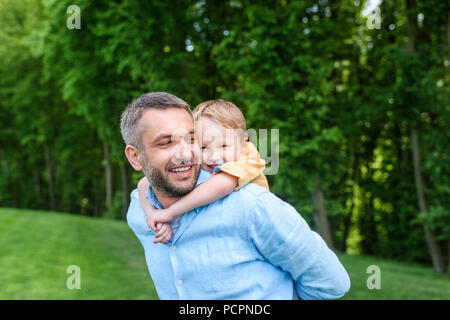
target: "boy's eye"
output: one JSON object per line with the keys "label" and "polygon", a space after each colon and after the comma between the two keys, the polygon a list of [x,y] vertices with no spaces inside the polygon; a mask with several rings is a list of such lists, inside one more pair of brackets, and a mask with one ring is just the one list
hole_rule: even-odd
{"label": "boy's eye", "polygon": [[208,147],[205,146],[202,146],[201,149],[204,150]]}
{"label": "boy's eye", "polygon": [[222,145],[222,148],[227,148],[229,146],[227,145]]}

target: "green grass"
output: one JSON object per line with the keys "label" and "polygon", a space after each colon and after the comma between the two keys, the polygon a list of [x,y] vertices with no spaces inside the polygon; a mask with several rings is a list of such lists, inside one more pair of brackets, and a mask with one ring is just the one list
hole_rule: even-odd
{"label": "green grass", "polygon": [[[90,218],[66,214],[26,210],[0,209],[0,299],[158,299],[157,295],[146,266],[143,249],[136,237],[124,222]],[[70,275],[65,272],[70,265],[79,265],[81,272],[81,289],[68,290],[66,286],[67,279]]]}
{"label": "green grass", "polygon": [[[90,218],[73,215],[40,211],[9,209],[0,209],[0,299],[158,299],[155,289],[147,270],[142,247],[125,222]],[[430,268],[366,256],[340,255],[339,257],[351,277],[352,287],[344,299],[450,299],[450,276],[437,274]],[[66,271],[69,265],[78,265],[81,270],[81,290],[68,290],[65,282],[69,276]],[[379,265],[381,272],[381,289],[368,290],[365,282],[369,276],[366,272],[368,265]]]}
{"label": "green grass", "polygon": [[[351,300],[349,299],[357,300],[364,299],[368,300],[383,299],[389,300],[393,299],[402,300],[406,299],[410,300],[421,299],[450,299],[450,276],[447,274],[439,274],[434,272],[432,268],[414,264],[382,259],[370,256],[354,255],[339,255],[340,260],[348,272],[351,279],[351,289],[343,299]],[[367,273],[367,267],[371,265],[376,265],[380,268],[381,280],[381,288],[369,290],[367,287],[367,279],[374,273]]]}

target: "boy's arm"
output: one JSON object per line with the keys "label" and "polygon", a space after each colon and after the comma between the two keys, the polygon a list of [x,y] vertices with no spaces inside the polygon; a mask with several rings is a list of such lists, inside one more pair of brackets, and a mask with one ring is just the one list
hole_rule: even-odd
{"label": "boy's arm", "polygon": [[154,243],[161,242],[165,244],[170,240],[172,233],[172,229],[169,224],[165,223],[152,223],[152,215],[159,210],[151,205],[149,201],[146,198],[146,196],[149,185],[148,179],[144,176],[138,183],[138,192],[140,204],[146,215],[147,224],[154,232],[158,232],[155,237]]}
{"label": "boy's arm", "polygon": [[219,173],[205,181],[189,193],[171,205],[169,208],[155,211],[153,215],[154,217],[154,222],[167,222],[184,213],[199,207],[206,205],[224,197],[232,192],[238,184],[238,178],[226,173]]}
{"label": "boy's arm", "polygon": [[152,206],[148,200],[147,201],[146,196],[149,185],[148,179],[145,176],[139,181],[138,186],[138,192],[140,204],[144,211],[147,216],[155,210],[156,210],[156,208]]}

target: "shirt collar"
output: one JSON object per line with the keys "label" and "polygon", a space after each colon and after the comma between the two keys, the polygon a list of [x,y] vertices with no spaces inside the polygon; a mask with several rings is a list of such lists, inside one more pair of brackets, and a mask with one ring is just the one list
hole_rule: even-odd
{"label": "shirt collar", "polygon": [[[156,196],[151,185],[149,185],[147,190],[147,194],[146,197],[152,205],[153,205],[159,209],[162,209],[162,206]],[[203,182],[207,180],[207,179],[211,177],[210,173],[200,168],[200,172],[194,188],[195,188]]]}

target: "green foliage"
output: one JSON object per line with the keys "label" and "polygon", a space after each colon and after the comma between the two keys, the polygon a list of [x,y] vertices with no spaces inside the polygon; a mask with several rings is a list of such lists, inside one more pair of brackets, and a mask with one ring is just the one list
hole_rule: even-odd
{"label": "green foliage", "polygon": [[[408,30],[405,0],[383,1],[380,6],[382,16],[381,29],[368,29],[363,15],[364,1],[294,0],[265,2],[257,1],[95,1],[81,0],[76,3],[81,9],[81,30],[66,28],[68,0],[0,0],[0,206],[47,209],[120,219],[127,204],[124,195],[129,193],[142,175],[131,170],[124,156],[119,127],[120,113],[131,100],[148,91],[167,91],[182,97],[193,106],[205,100],[219,97],[231,100],[244,111],[249,129],[279,129],[279,172],[268,178],[272,192],[293,205],[314,228],[317,209],[312,201],[315,179],[319,179],[336,248],[408,261],[430,263],[423,231],[423,224],[432,227],[443,249],[449,239],[448,222],[450,191],[450,129],[450,80],[447,35],[449,5],[444,1],[418,1],[410,13],[415,17],[411,34]],[[424,190],[429,212],[419,214],[411,151],[410,131],[414,128],[418,132]],[[413,51],[407,46],[412,33],[415,40]]]}
{"label": "green foliage", "polygon": [[417,221],[428,226],[433,231],[436,236],[437,240],[446,240],[450,239],[450,212],[445,208],[441,206],[431,207],[428,213],[420,213],[417,219]]}

